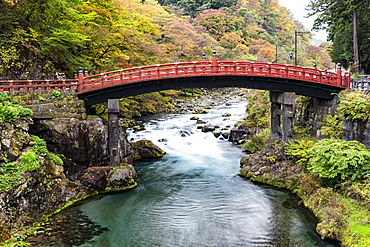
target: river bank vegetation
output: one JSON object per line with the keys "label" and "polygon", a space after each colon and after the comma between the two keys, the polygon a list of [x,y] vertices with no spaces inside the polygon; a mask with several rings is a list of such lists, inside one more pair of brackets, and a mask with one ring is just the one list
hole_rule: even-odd
{"label": "river bank vegetation", "polygon": [[[244,148],[251,154],[244,157],[241,162],[242,166],[240,174],[255,181],[266,183],[291,190],[299,196],[304,204],[314,212],[319,221],[317,230],[322,236],[340,241],[343,246],[368,246],[370,242],[370,214],[369,210],[370,198],[370,150],[363,144],[357,141],[346,141],[341,139],[343,122],[346,119],[366,121],[369,119],[369,96],[355,92],[347,92],[339,95],[339,103],[335,114],[327,116],[326,125],[321,128],[327,138],[319,140],[310,137],[305,128],[301,128],[287,145],[276,140],[267,139],[266,135],[261,134],[244,144]],[[256,106],[261,107],[266,101],[256,103],[252,100],[248,109],[253,112]],[[253,114],[247,120],[253,122]],[[263,92],[255,92],[256,95],[266,94]],[[265,136],[265,142],[260,140],[261,136]],[[262,99],[263,97],[253,97]]]}

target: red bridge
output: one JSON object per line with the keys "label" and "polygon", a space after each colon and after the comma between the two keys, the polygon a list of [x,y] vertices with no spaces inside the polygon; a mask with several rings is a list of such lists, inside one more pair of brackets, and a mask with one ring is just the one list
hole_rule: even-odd
{"label": "red bridge", "polygon": [[140,94],[169,89],[237,87],[267,90],[275,92],[295,92],[296,94],[326,99],[333,99],[333,94],[350,87],[350,73],[344,73],[340,70],[333,72],[323,71],[311,68],[305,68],[297,66],[256,62],[243,62],[221,61],[214,57],[211,61],[204,61],[165,64],[137,67],[108,72],[91,76],[81,70],[74,79],[56,80],[16,80],[0,81],[0,92],[27,91],[40,90],[75,89],[78,96],[85,101],[86,105],[90,105],[106,101],[107,99],[122,98]]}

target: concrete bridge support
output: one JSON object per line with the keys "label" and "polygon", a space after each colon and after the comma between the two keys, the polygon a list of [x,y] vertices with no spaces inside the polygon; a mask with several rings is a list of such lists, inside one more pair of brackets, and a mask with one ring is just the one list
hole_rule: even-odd
{"label": "concrete bridge support", "polygon": [[274,92],[270,91],[271,113],[271,137],[276,138],[282,138],[285,142],[289,141],[292,137],[292,133],[293,111],[293,106],[295,103],[295,92],[283,92],[285,93],[278,92]]}
{"label": "concrete bridge support", "polygon": [[108,131],[109,145],[110,165],[113,166],[119,166],[121,161],[120,152],[121,154],[120,149],[121,151],[119,136],[120,138],[120,131],[118,118],[119,110],[119,99],[108,99]]}

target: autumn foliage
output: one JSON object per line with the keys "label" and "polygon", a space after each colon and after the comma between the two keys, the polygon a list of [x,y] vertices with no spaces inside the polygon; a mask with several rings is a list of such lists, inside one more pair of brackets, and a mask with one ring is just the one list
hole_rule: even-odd
{"label": "autumn foliage", "polygon": [[[279,6],[277,0],[260,1],[256,0],[211,0],[201,0],[197,1],[187,0],[93,0],[89,1],[75,0],[25,0],[21,1],[0,1],[0,25],[2,29],[0,44],[0,77],[4,79],[54,79],[55,72],[65,72],[69,78],[78,67],[86,67],[90,73],[96,73],[136,66],[174,62],[200,60],[202,53],[206,53],[209,60],[213,50],[217,51],[220,59],[270,62],[278,57],[279,63],[292,63],[287,54],[294,50],[294,30],[302,28],[301,24],[294,22],[290,13],[287,9]],[[311,60],[315,59],[318,66],[323,69],[332,67],[325,54],[325,50],[309,45],[309,35],[299,38],[300,65],[311,66]]]}

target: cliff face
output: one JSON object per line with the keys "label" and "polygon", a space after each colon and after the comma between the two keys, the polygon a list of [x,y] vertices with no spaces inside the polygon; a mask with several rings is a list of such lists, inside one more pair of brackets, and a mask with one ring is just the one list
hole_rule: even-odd
{"label": "cliff face", "polygon": [[[89,118],[85,120],[73,118],[63,118],[46,120],[37,119],[33,120],[28,116],[15,121],[13,124],[7,123],[0,125],[0,167],[6,167],[10,162],[21,163],[22,155],[33,147],[34,141],[31,134],[40,137],[46,141],[47,150],[41,151],[35,159],[39,161],[41,167],[36,170],[23,173],[15,184],[6,190],[0,191],[0,241],[9,238],[11,232],[22,226],[26,226],[43,219],[45,215],[51,214],[72,201],[98,192],[117,191],[136,186],[136,173],[132,165],[132,152],[123,128],[120,132],[121,149],[123,160],[120,167],[110,167],[108,161],[108,138],[107,127],[100,118]],[[58,154],[63,162],[56,162],[52,153]]]}
{"label": "cliff face", "polygon": [[370,120],[364,121],[357,120],[353,120],[345,119],[343,125],[343,136],[342,134],[343,139],[348,141],[352,140],[356,140],[364,144],[369,150],[370,148]]}

